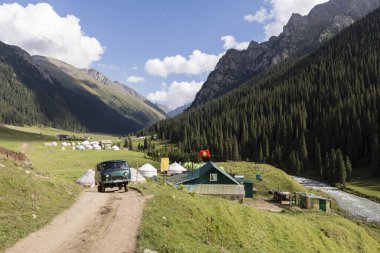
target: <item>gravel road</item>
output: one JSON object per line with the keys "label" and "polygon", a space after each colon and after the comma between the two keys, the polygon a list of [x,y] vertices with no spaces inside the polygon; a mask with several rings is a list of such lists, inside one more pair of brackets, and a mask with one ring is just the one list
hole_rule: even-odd
{"label": "gravel road", "polygon": [[7,250],[6,253],[23,253],[27,252],[42,253],[49,253],[54,252],[59,253],[82,252],[134,252],[135,250],[139,226],[141,221],[144,203],[146,199],[140,194],[134,191],[130,191],[126,193],[123,191],[108,191],[105,193],[99,193],[94,189],[83,192],[75,204],[69,209],[65,211],[54,219],[50,224],[26,237]]}
{"label": "gravel road", "polygon": [[354,195],[343,191],[335,187],[333,187],[325,183],[313,180],[300,177],[292,177],[296,180],[301,184],[307,187],[310,187],[314,189],[320,190],[328,194],[337,201],[338,205],[344,210],[350,214],[356,217],[364,219],[370,222],[376,223],[380,225],[380,204],[365,198]]}

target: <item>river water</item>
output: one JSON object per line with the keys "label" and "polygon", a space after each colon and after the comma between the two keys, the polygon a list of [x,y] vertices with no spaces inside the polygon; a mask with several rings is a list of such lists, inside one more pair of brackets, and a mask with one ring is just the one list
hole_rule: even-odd
{"label": "river water", "polygon": [[333,187],[325,183],[305,178],[299,177],[292,177],[305,187],[309,187],[326,193],[336,200],[339,206],[353,216],[364,219],[370,222],[376,223],[380,225],[380,204],[365,198],[354,195],[343,191],[335,187]]}

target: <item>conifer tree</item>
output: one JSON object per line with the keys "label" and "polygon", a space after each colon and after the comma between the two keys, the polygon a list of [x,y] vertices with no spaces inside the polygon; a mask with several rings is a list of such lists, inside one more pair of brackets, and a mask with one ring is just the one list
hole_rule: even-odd
{"label": "conifer tree", "polygon": [[339,182],[345,189],[346,185],[346,180],[347,176],[346,171],[345,162],[344,162],[342,153],[340,149],[338,149],[336,153],[336,164],[337,168],[336,168],[339,174]]}
{"label": "conifer tree", "polygon": [[315,143],[314,152],[314,168],[315,170],[318,174],[320,178],[323,178],[323,170],[321,154],[320,147],[319,143],[318,142],[316,138]]}

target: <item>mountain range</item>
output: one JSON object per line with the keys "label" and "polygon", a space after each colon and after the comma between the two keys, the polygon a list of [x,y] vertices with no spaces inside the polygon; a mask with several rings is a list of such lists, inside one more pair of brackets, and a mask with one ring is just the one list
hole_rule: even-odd
{"label": "mountain range", "polygon": [[252,41],[246,50],[241,51],[234,49],[230,49],[226,53],[219,61],[214,70],[209,75],[206,81],[192,103],[191,107],[195,107],[203,104],[209,100],[219,97],[228,92],[238,87],[255,76],[259,75],[271,67],[279,64],[285,61],[304,56],[310,53],[355,21],[380,6],[380,0],[331,0],[328,2],[315,6],[308,15],[293,14],[280,35],[271,37],[269,40],[259,44],[259,43]]}
{"label": "mountain range", "polygon": [[18,47],[0,43],[0,103],[1,107],[0,116],[0,122],[17,125],[45,125],[68,130],[101,132],[123,134],[136,131],[166,117],[166,113],[132,89],[120,83],[112,81],[94,69],[79,69],[58,60],[41,56],[31,56],[25,51]]}

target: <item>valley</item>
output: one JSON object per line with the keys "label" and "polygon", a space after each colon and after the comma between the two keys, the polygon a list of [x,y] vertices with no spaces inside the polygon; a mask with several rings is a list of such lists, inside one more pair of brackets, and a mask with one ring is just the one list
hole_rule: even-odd
{"label": "valley", "polygon": [[240,253],[249,252],[278,253],[309,252],[380,253],[380,0],[335,0],[259,1],[200,0],[177,2],[153,1],[92,1],[91,5],[73,0],[30,3],[21,0],[10,3],[0,0],[0,253],[94,252],[153,253],[191,252]]}

